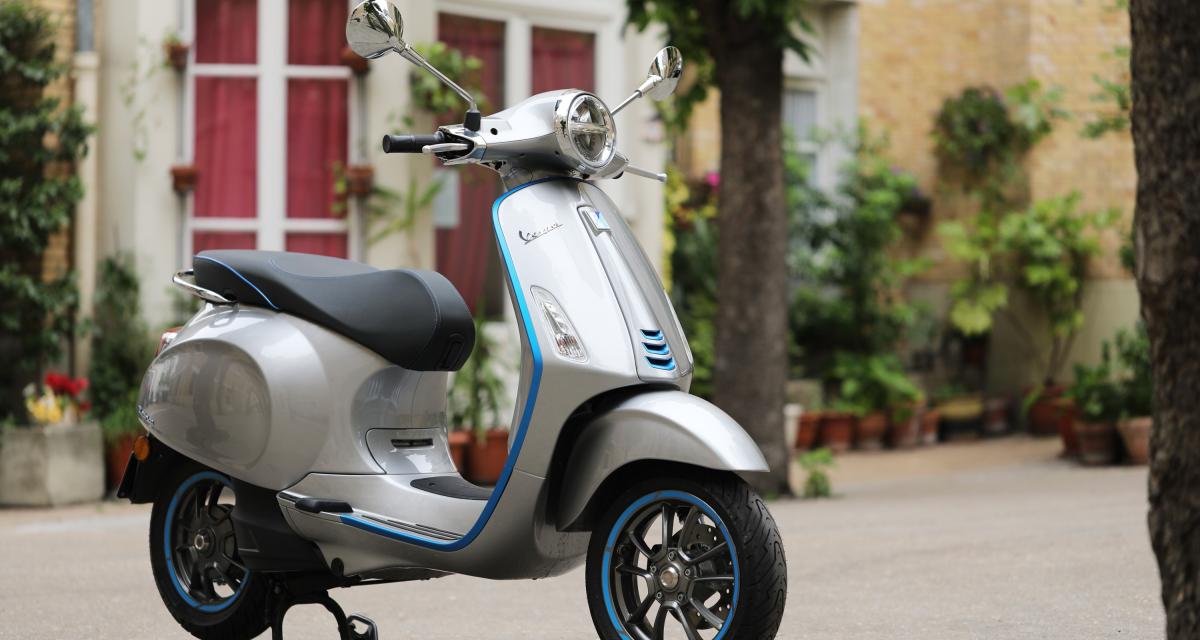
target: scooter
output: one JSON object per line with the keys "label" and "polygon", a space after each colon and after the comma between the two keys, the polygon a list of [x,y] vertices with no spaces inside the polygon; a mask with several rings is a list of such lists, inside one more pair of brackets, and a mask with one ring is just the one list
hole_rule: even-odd
{"label": "scooter", "polygon": [[203,251],[172,280],[205,302],[185,326],[165,334],[140,389],[136,411],[147,433],[138,439],[118,492],[135,503],[152,503],[150,546],[153,576],[163,601],[180,626],[199,638],[241,640],[270,630],[279,640],[289,606],[321,603],[335,616],[342,639],[378,638],[377,626],[363,615],[347,616],[328,594],[330,589],[464,574],[489,579],[535,579],[559,575],[585,562],[586,595],[596,632],[606,640],[774,638],[786,598],[786,567],[780,535],[767,508],[741,476],[769,470],[756,444],[729,415],[688,392],[694,367],[690,347],[660,280],[620,213],[597,182],[625,175],[664,177],[632,166],[616,148],[615,114],[640,96],[661,99],[672,93],[683,69],[680,52],[668,46],[654,58],[646,81],[614,110],[592,93],[571,89],[546,92],[484,118],[469,94],[434,68],[404,41],[402,16],[387,0],[366,0],[351,11],[345,32],[353,50],[369,59],[395,52],[438,77],[470,104],[462,125],[443,126],[431,135],[389,135],[382,140],[385,153],[429,153],[449,165],[479,164],[497,171],[508,190],[493,203],[492,219],[522,342],[520,378],[506,463],[494,488],[477,487],[459,475],[447,447],[447,381],[472,353],[476,329],[466,303],[446,278],[428,270],[380,270],[348,260],[285,252]]}

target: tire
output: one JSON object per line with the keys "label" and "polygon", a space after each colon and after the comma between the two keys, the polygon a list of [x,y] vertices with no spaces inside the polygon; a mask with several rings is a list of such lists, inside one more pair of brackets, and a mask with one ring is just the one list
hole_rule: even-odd
{"label": "tire", "polygon": [[[154,501],[150,524],[149,544],[153,576],[161,598],[176,621],[193,636],[206,640],[246,640],[256,637],[269,627],[267,599],[273,584],[265,577],[241,568],[229,514],[228,498],[233,492],[231,481],[221,474],[190,462],[168,474]],[[197,505],[207,503],[207,508],[196,510]],[[188,568],[196,568],[200,573],[188,572]],[[168,546],[177,547],[168,554]]]}
{"label": "tire", "polygon": [[[587,559],[586,583],[589,606],[595,628],[603,640],[661,640],[664,636],[711,640],[773,640],[781,623],[786,597],[786,563],[779,531],[764,503],[744,481],[731,474],[708,473],[669,477],[653,477],[634,484],[611,504],[593,531]],[[665,516],[671,518],[670,530],[662,527]],[[664,533],[672,543],[663,546]],[[629,534],[641,539],[640,546]]]}

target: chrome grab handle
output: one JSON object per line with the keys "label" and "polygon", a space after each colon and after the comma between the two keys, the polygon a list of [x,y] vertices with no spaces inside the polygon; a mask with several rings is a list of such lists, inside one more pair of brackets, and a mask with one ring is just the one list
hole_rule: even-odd
{"label": "chrome grab handle", "polygon": [[451,152],[460,152],[469,150],[471,146],[465,143],[441,143],[439,144],[422,146],[422,152],[426,154],[437,154]]}
{"label": "chrome grab handle", "polygon": [[218,304],[234,304],[236,301],[230,300],[215,292],[197,285],[185,279],[189,277],[194,278],[194,269],[187,269],[176,272],[172,279],[173,283],[199,298]]}

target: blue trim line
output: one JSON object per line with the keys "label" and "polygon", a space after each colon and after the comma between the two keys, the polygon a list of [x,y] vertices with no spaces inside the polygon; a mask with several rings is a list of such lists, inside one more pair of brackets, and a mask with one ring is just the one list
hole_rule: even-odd
{"label": "blue trim line", "polygon": [[550,177],[529,182],[509,190],[496,199],[492,207],[493,223],[504,263],[510,279],[529,343],[533,366],[530,382],[530,388],[509,454],[498,481],[477,521],[463,537],[456,540],[437,540],[385,526],[355,515],[343,515],[339,517],[342,523],[370,533],[441,551],[457,551],[471,544],[482,531],[493,514],[515,469],[515,464],[525,440],[535,407],[542,373],[542,356],[534,326],[517,273],[499,221],[499,208],[506,198],[521,190],[540,183],[556,180],[579,180],[562,177]]}
{"label": "blue trim line", "polygon": [[255,285],[241,274],[235,269],[222,261],[207,256],[197,255],[193,260],[206,260],[224,267],[248,285],[263,298],[272,309],[279,311],[279,308]]}
{"label": "blue trim line", "polygon": [[720,640],[727,635],[736,614],[740,591],[741,577],[738,558],[733,536],[729,532],[724,522],[719,518],[714,509],[701,499],[689,493],[673,490],[665,490],[649,494],[632,503],[618,518],[612,527],[606,542],[601,568],[603,597],[607,611],[614,628],[623,640],[633,640],[625,629],[616,612],[613,602],[609,577],[613,551],[616,545],[618,535],[635,512],[649,503],[662,499],[677,499],[700,508],[719,528],[729,549],[733,564],[734,578],[733,604],[721,630],[712,640]]}
{"label": "blue trim line", "polygon": [[209,471],[204,471],[191,476],[180,485],[170,501],[164,522],[164,548],[166,559],[166,566],[170,580],[176,591],[187,604],[200,611],[208,613],[214,613],[222,611],[232,605],[243,591],[251,578],[251,573],[247,570],[246,574],[237,591],[226,600],[219,603],[203,605],[190,596],[184,589],[177,578],[172,557],[171,532],[173,516],[181,498],[186,491],[201,480],[215,480],[232,489],[232,485],[229,479],[217,473]]}

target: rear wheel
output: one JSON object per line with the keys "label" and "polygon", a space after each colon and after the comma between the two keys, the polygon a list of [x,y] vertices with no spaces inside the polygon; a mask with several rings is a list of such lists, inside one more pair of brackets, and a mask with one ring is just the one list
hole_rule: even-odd
{"label": "rear wheel", "polygon": [[677,638],[689,640],[769,640],[775,637],[782,617],[786,595],[786,567],[780,535],[764,503],[742,480],[730,474],[703,478],[664,477],[650,479],[633,486],[612,504],[592,534],[586,573],[588,599],[594,624],[601,637],[607,640],[663,640]]}
{"label": "rear wheel", "polygon": [[248,570],[240,559],[231,514],[236,501],[232,483],[225,475],[188,463],[170,475],[154,501],[150,530],[150,549],[153,574],[161,597],[174,618],[192,635],[207,640],[244,640],[260,635],[269,625],[265,611],[271,581]]}

